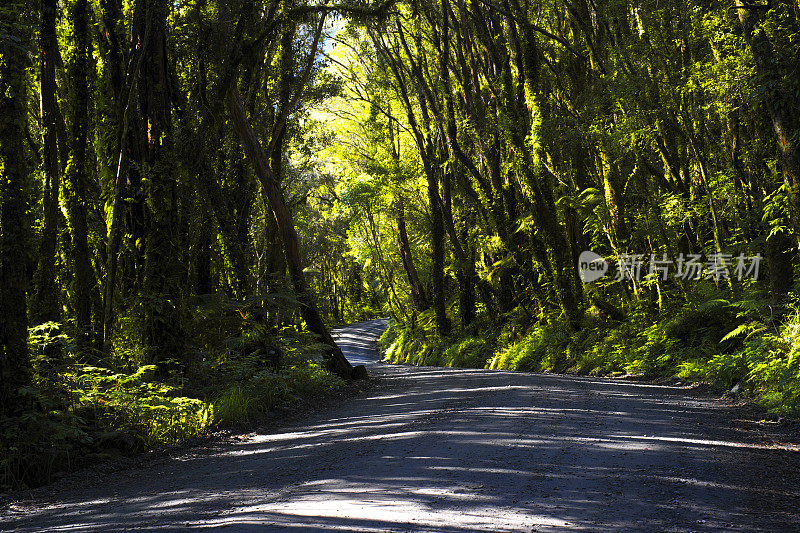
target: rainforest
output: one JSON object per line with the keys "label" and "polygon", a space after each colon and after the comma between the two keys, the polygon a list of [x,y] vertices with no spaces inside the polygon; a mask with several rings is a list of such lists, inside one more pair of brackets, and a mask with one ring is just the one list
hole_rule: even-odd
{"label": "rainforest", "polygon": [[[402,398],[428,383],[442,403],[472,389],[476,409],[513,409],[482,395],[502,379],[531,392],[561,416],[609,412],[609,405],[572,404],[614,386],[644,394],[698,394],[731,420],[744,417],[767,432],[795,429],[800,405],[800,8],[798,0],[339,0],[3,0],[0,13],[0,488],[13,495],[101,465],[244,434],[270,435],[294,416],[336,420],[330,411],[391,392]],[[460,526],[464,531],[517,530],[524,521],[487,521]],[[388,530],[406,523],[395,516],[393,523],[341,522],[344,530]],[[460,531],[445,518],[432,514],[426,530]],[[800,473],[796,455],[786,448],[781,468]],[[352,424],[363,429],[386,418],[384,409]],[[612,530],[639,529],[636,522],[606,520]],[[780,434],[769,442],[797,443],[797,434]],[[86,530],[109,530],[113,522],[85,523]],[[564,522],[584,523],[574,508]],[[457,421],[460,406],[441,410]],[[799,494],[777,482],[780,495]],[[635,411],[623,401],[613,412]],[[665,437],[657,425],[645,434]],[[323,519],[308,527],[334,527]]]}

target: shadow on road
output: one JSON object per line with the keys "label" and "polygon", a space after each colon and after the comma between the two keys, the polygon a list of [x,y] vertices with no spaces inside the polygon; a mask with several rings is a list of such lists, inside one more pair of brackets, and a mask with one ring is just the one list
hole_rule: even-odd
{"label": "shadow on road", "polygon": [[[551,531],[581,529],[591,531],[713,531],[798,530],[798,454],[785,446],[767,446],[751,434],[737,430],[728,409],[704,398],[694,398],[677,388],[597,379],[470,370],[397,367],[374,364],[372,372],[381,372],[388,385],[379,392],[356,399],[278,434],[254,434],[238,443],[223,445],[53,497],[51,505],[19,515],[8,513],[0,520],[0,527],[28,531],[91,531],[215,529],[265,531]],[[370,347],[382,326],[369,324],[339,332],[339,339],[353,362],[361,365],[377,357]]]}

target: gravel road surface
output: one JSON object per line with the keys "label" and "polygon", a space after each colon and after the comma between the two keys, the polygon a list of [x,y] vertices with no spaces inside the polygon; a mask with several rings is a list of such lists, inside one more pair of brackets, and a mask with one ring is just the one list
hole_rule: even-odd
{"label": "gravel road surface", "polygon": [[425,531],[448,532],[506,531],[800,531],[800,453],[794,437],[776,425],[749,421],[745,411],[684,388],[570,376],[383,365],[377,362],[377,339],[386,321],[370,321],[337,330],[339,342],[353,364],[366,364],[376,383],[368,392],[296,421],[271,434],[256,432],[148,462],[134,469],[93,476],[78,484],[60,482],[27,496],[18,495],[0,511],[0,530],[93,532],[214,530],[235,531]]}

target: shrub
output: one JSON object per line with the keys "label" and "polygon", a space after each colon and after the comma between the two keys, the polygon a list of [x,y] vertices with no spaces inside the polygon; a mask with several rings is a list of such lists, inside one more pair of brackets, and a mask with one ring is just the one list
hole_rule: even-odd
{"label": "shrub", "polygon": [[224,391],[213,403],[212,411],[215,424],[236,425],[243,425],[248,423],[252,420],[256,398],[245,388],[238,384]]}
{"label": "shrub", "polygon": [[487,339],[472,337],[465,337],[454,342],[445,348],[444,352],[445,366],[451,367],[474,368],[485,368],[493,352],[493,342]]}
{"label": "shrub", "polygon": [[283,369],[279,372],[262,371],[257,373],[245,384],[237,384],[228,388],[213,401],[214,423],[221,426],[231,426],[246,425],[256,421],[273,411],[304,399],[319,398],[344,386],[344,380],[326,371],[317,362]]}
{"label": "shrub", "polygon": [[525,330],[523,317],[513,317],[494,335],[459,332],[443,339],[435,335],[429,321],[418,321],[418,327],[413,328],[392,322],[381,338],[387,361],[420,365],[449,366],[542,372],[549,371],[599,375],[622,373],[650,378],[673,377],[705,382],[722,389],[729,389],[738,382],[774,413],[797,413],[800,408],[800,314],[796,311],[788,316],[779,330],[768,334],[769,306],[750,298],[732,302],[720,299],[707,299],[699,304],[691,302],[665,309],[660,315],[651,316],[641,304],[633,304],[626,322],[604,321],[597,315],[587,313],[583,330],[572,332],[560,317],[546,317]]}
{"label": "shrub", "polygon": [[[305,398],[319,398],[343,386],[344,381],[322,369],[320,344],[310,335],[289,327],[277,332],[261,323],[246,321],[230,301],[202,307],[195,326],[202,343],[190,347],[177,371],[165,377],[167,382],[157,380],[156,366],[138,364],[147,359],[134,335],[117,335],[109,356],[88,365],[78,360],[69,333],[71,326],[49,323],[31,328],[30,341],[34,370],[34,385],[23,390],[30,398],[30,409],[19,416],[0,419],[0,489],[29,487],[49,482],[56,473],[117,453],[132,453],[164,444],[178,442],[203,433],[212,427],[238,426],[254,423],[276,409]],[[273,348],[285,356],[280,360],[268,357]],[[133,314],[120,320],[135,320]]]}

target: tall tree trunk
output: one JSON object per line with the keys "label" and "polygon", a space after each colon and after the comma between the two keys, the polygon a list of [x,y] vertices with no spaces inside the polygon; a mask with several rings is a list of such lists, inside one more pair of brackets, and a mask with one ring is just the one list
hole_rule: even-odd
{"label": "tall tree trunk", "polygon": [[180,357],[183,353],[183,335],[180,322],[180,290],[182,278],[180,265],[177,182],[173,159],[173,139],[171,109],[172,102],[167,61],[166,26],[171,4],[165,0],[141,0],[146,5],[147,29],[142,39],[144,57],[139,79],[140,95],[147,127],[146,135],[147,145],[145,156],[147,235],[142,296],[146,304],[145,338],[154,362],[161,362],[165,356]]}
{"label": "tall tree trunk", "polygon": [[72,11],[72,21],[76,51],[71,70],[71,78],[74,85],[71,109],[71,128],[72,146],[68,177],[69,184],[68,207],[72,228],[74,288],[73,304],[75,309],[77,329],[76,337],[79,349],[87,349],[91,343],[91,295],[94,282],[94,272],[91,265],[88,241],[87,207],[88,197],[86,155],[87,151],[89,110],[88,63],[91,51],[88,30],[88,0],[77,0]]}
{"label": "tall tree trunk", "polygon": [[764,29],[759,26],[760,11],[740,0],[736,0],[735,4],[745,37],[755,60],[757,74],[769,89],[764,94],[775,137],[779,149],[785,185],[788,190],[790,216],[796,239],[793,244],[781,234],[777,234],[768,239],[765,251],[769,263],[768,272],[773,298],[776,302],[781,301],[792,287],[794,276],[793,263],[796,257],[795,245],[800,243],[800,120],[797,116],[797,99],[785,86],[784,79],[787,73],[782,70],[776,59],[773,45]]}
{"label": "tall tree trunk", "polygon": [[56,272],[57,237],[59,216],[59,205],[61,165],[59,159],[57,132],[57,108],[55,71],[57,52],[56,27],[56,16],[57,0],[41,0],[40,57],[40,76],[41,110],[43,130],[43,224],[38,256],[38,265],[34,280],[34,291],[31,306],[32,319],[36,324],[50,321],[59,322],[61,318],[59,299],[60,295]]}
{"label": "tall tree trunk", "polygon": [[[513,13],[517,16],[518,32],[518,40],[515,45],[520,51],[520,69],[524,75],[524,91],[527,109],[521,109],[518,101],[516,109],[511,106],[510,111],[517,117],[516,126],[511,133],[511,140],[522,157],[522,176],[531,192],[536,220],[542,230],[547,243],[549,262],[552,266],[556,294],[569,324],[572,329],[579,329],[581,324],[581,312],[578,299],[572,281],[576,276],[570,271],[578,267],[572,263],[565,232],[559,223],[553,195],[553,188],[556,181],[544,164],[545,156],[538,138],[538,132],[530,134],[534,125],[531,113],[542,113],[538,104],[541,96],[538,84],[540,67],[539,62],[540,53],[537,47],[533,26],[518,0],[512,0]],[[528,139],[530,135],[536,145],[532,149]],[[539,152],[532,155],[531,150]]]}
{"label": "tall tree trunk", "polygon": [[[278,226],[271,213],[269,205],[265,205],[266,210],[265,217],[265,236],[260,256],[264,264],[261,273],[266,277],[266,282],[261,284],[260,296],[267,292],[279,294],[287,290],[286,281],[286,257]],[[271,321],[277,328],[284,324],[284,312],[281,306],[277,306]]]}
{"label": "tall tree trunk", "polygon": [[234,287],[236,296],[243,299],[250,291],[251,264],[253,264],[252,249],[253,249],[249,231],[253,197],[250,195],[255,191],[251,188],[250,175],[246,172],[245,163],[240,159],[233,164],[233,181],[230,192],[234,203],[228,207],[232,217],[233,231],[226,243],[226,247],[230,249],[231,255],[236,257],[230,261],[234,267]]}
{"label": "tall tree trunk", "polygon": [[[270,167],[270,157],[262,147],[250,124],[236,87],[231,87],[227,97],[228,108],[241,144],[252,164],[260,181],[264,202],[271,210],[284,246],[286,261],[296,297],[299,301],[301,315],[309,330],[317,335],[321,341],[331,347],[327,360],[328,369],[342,377],[349,378],[353,373],[353,368],[334,341],[320,314],[313,294],[308,290],[303,271],[298,239],[292,215],[286,203],[280,186]],[[277,149],[282,150],[282,146],[278,144]]]}
{"label": "tall tree trunk", "polygon": [[[773,45],[763,27],[759,26],[762,6],[754,6],[741,0],[735,0],[735,5],[745,36],[755,60],[756,73],[763,81],[764,86],[768,88],[765,92],[765,98],[775,137],[780,153],[782,167],[785,183],[789,192],[791,218],[794,228],[796,241],[800,244],[800,117],[798,117],[798,99],[795,93],[785,86],[785,79],[793,74],[792,69],[796,69],[796,64],[782,65],[777,60]],[[792,9],[793,7],[780,2],[770,13]]]}
{"label": "tall tree trunk", "polygon": [[[249,177],[245,171],[244,166],[237,161],[234,165],[235,184],[234,191],[238,193],[233,200],[236,204],[232,206],[219,181],[219,175],[230,173],[224,166],[228,159],[223,148],[209,154],[207,139],[216,137],[225,138],[227,134],[226,128],[220,126],[215,133],[213,130],[215,121],[209,105],[206,65],[200,60],[199,69],[199,78],[197,90],[202,118],[197,132],[193,162],[189,164],[194,167],[197,177],[197,183],[200,195],[207,204],[207,208],[213,215],[216,220],[225,253],[232,266],[235,290],[240,295],[244,294],[249,280],[252,255],[247,252],[252,249],[249,234],[249,217],[252,201]],[[238,153],[229,159],[238,158]],[[220,170],[215,172],[215,164]],[[245,209],[244,203],[248,204]]]}
{"label": "tall tree trunk", "polygon": [[414,307],[419,313],[431,308],[420,280],[414,263],[406,227],[405,215],[404,198],[400,195],[397,200],[396,213],[396,222],[398,233],[398,244],[399,252],[409,283],[411,290],[412,300]]}
{"label": "tall tree trunk", "polygon": [[0,157],[2,172],[0,176],[0,308],[2,312],[0,319],[0,415],[12,415],[23,408],[18,390],[30,382],[29,358],[27,340],[26,274],[25,270],[29,239],[25,192],[31,169],[27,160],[25,141],[28,133],[26,79],[30,41],[26,16],[27,2],[14,0],[3,3],[4,31],[9,32],[0,43],[0,118]]}
{"label": "tall tree trunk", "polygon": [[444,336],[449,334],[451,325],[446,313],[446,296],[444,290],[444,272],[445,236],[441,198],[439,191],[439,182],[436,172],[429,168],[426,173],[428,193],[428,198],[430,206],[432,245],[432,292],[434,310],[437,329],[440,335]]}
{"label": "tall tree trunk", "polygon": [[[124,198],[129,166],[133,156],[133,144],[130,139],[130,115],[135,112],[133,108],[139,69],[141,65],[143,56],[139,46],[139,52],[133,64],[134,70],[126,75],[122,57],[119,32],[121,13],[121,2],[117,0],[101,0],[102,16],[108,47],[108,63],[110,67],[111,86],[115,100],[118,124],[118,143],[112,152],[115,158],[116,167],[111,210],[111,220],[108,230],[108,243],[106,249],[106,275],[103,290],[103,351],[109,351],[114,317],[114,298],[116,289],[120,247],[125,206]],[[134,30],[134,38],[140,37]]]}
{"label": "tall tree trunk", "polygon": [[451,187],[452,176],[450,171],[445,171],[443,175],[443,186],[442,190],[443,202],[443,220],[446,231],[449,237],[456,264],[456,277],[460,286],[459,297],[459,309],[462,326],[466,327],[470,325],[475,317],[475,295],[474,291],[476,275],[474,262],[465,249],[467,245],[465,230],[462,235],[463,238],[459,238],[456,228],[452,210]]}

